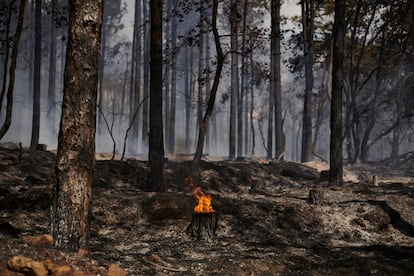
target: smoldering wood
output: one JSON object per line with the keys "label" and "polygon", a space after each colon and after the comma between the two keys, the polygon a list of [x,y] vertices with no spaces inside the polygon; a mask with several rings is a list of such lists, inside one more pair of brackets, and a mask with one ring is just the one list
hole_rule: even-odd
{"label": "smoldering wood", "polygon": [[215,211],[210,213],[193,213],[192,215],[191,222],[186,230],[190,237],[197,240],[210,242],[214,240],[216,236],[216,232],[218,220],[218,215]]}
{"label": "smoldering wood", "polygon": [[329,175],[330,171],[328,170],[323,170],[320,172],[320,176],[319,181],[322,182],[329,181]]}
{"label": "smoldering wood", "polygon": [[308,180],[318,180],[320,176],[318,172],[314,169],[300,164],[298,164],[291,162],[284,162],[283,164],[283,168],[281,172],[282,177],[283,176],[296,178],[300,178]]}
{"label": "smoldering wood", "polygon": [[317,189],[312,189],[309,191],[308,202],[309,204],[318,205],[323,205],[325,201],[325,196],[323,190]]}

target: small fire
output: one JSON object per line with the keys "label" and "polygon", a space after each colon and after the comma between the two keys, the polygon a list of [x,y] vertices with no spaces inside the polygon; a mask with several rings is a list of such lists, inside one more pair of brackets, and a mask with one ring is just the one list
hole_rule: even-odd
{"label": "small fire", "polygon": [[266,159],[264,158],[260,158],[256,161],[260,164],[267,164],[270,162]]}
{"label": "small fire", "polygon": [[185,179],[188,184],[193,190],[193,194],[197,200],[198,202],[197,206],[194,208],[194,212],[199,213],[212,213],[216,211],[211,207],[211,202],[212,200],[211,195],[207,194],[206,194],[202,191],[200,187],[196,186],[192,178],[187,178]]}

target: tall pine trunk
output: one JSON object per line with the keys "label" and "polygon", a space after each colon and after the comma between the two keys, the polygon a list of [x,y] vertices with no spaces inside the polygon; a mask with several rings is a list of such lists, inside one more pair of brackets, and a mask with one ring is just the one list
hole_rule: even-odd
{"label": "tall pine trunk", "polygon": [[47,103],[47,124],[50,131],[51,131],[53,135],[56,131],[56,107],[55,109],[56,101],[56,0],[51,0],[51,22],[50,45],[49,70],[48,92]]}
{"label": "tall pine trunk", "polygon": [[[148,147],[149,129],[149,74],[150,60],[149,53],[150,49],[149,36],[149,24],[144,24],[144,42],[143,57],[144,61],[143,68],[143,100],[145,101],[143,104],[142,127],[142,142],[143,150]],[[143,12],[144,22],[149,22],[150,16],[148,10],[148,0],[143,0]]]}
{"label": "tall pine trunk", "polygon": [[[15,33],[13,37],[13,43],[11,55],[10,59],[11,59],[9,68],[8,73],[9,78],[7,87],[7,83],[6,76],[7,78],[8,53],[8,43],[6,42],[7,49],[6,50],[6,56],[5,60],[3,76],[3,80],[0,97],[0,112],[2,108],[4,97],[6,94],[6,113],[4,121],[0,129],[0,140],[6,134],[10,127],[11,123],[13,107],[13,97],[15,78],[15,74],[17,61],[18,51],[20,40],[21,35],[23,27],[24,13],[25,12],[26,0],[21,0],[20,3],[17,21],[17,25]],[[11,18],[12,10],[10,6],[10,11],[8,20],[7,24],[9,25],[11,22]],[[8,35],[8,30],[5,34]]]}
{"label": "tall pine trunk", "polygon": [[274,95],[274,107],[275,129],[275,156],[278,160],[282,159],[285,151],[285,137],[283,131],[282,104],[281,77],[281,45],[280,47],[281,39],[281,35],[280,24],[281,20],[280,11],[280,0],[273,0],[271,6],[271,74],[271,84]]}
{"label": "tall pine trunk", "polygon": [[334,42],[332,60],[333,65],[332,72],[332,89],[331,112],[330,127],[331,125],[330,144],[330,162],[329,185],[334,186],[339,186],[343,184],[342,150],[342,100],[343,78],[344,43],[345,31],[345,0],[335,0],[335,14],[333,30],[333,44]]}
{"label": "tall pine trunk", "polygon": [[139,117],[137,111],[140,102],[141,74],[141,20],[141,0],[135,0],[135,6],[134,25],[133,38],[132,49],[131,68],[130,91],[129,95],[130,99],[129,106],[129,124],[131,127],[131,134],[132,138],[130,142],[129,152],[133,154],[138,154]]}
{"label": "tall pine trunk", "polygon": [[187,47],[186,49],[185,66],[186,71],[185,82],[185,90],[184,94],[185,100],[184,98],[185,104],[185,142],[184,140],[185,147],[185,151],[186,153],[190,152],[190,134],[191,114],[192,90],[193,84],[192,86],[193,81],[192,74],[192,63],[193,65],[192,58],[193,52],[192,47]]}
{"label": "tall pine trunk", "polygon": [[34,71],[33,82],[34,80],[33,93],[33,107],[32,128],[30,149],[35,151],[39,142],[40,122],[40,104],[41,82],[41,55],[42,49],[41,50],[42,35],[42,26],[41,22],[42,16],[41,17],[42,0],[36,0],[35,17],[35,44]]}
{"label": "tall pine trunk", "polygon": [[306,162],[312,160],[312,151],[313,153],[312,144],[312,101],[313,79],[313,39],[314,17],[314,0],[301,0],[303,33],[304,43],[305,76],[305,93],[304,100],[303,119],[302,142],[302,148],[301,161]]}
{"label": "tall pine trunk", "polygon": [[162,0],[150,0],[150,7],[151,18],[150,51],[150,122],[149,145],[149,180],[144,187],[146,191],[152,191],[163,192],[165,188],[163,175],[164,157],[163,117],[162,106],[162,49]]}
{"label": "tall pine trunk", "polygon": [[238,86],[238,56],[237,49],[238,51],[237,20],[238,22],[237,13],[237,0],[232,0],[230,8],[230,17],[231,39],[231,80],[230,111],[229,150],[229,156],[230,160],[235,159],[236,153],[236,134],[237,124],[236,126],[237,118],[237,108]]}
{"label": "tall pine trunk", "polygon": [[73,250],[88,249],[90,227],[92,186],[95,164],[95,141],[98,80],[102,19],[103,2],[94,0],[74,0],[69,2],[70,6],[68,44],[66,59],[64,82],[64,91],[57,157],[55,170],[57,181],[53,189],[53,202],[50,215],[51,219],[50,227],[54,240],[55,247]]}
{"label": "tall pine trunk", "polygon": [[[171,72],[171,82],[170,109],[169,132],[168,142],[169,144],[168,148],[170,153],[175,153],[175,135],[176,113],[176,108],[177,86],[177,57],[175,53],[172,57]],[[171,46],[174,52],[176,51],[177,29],[177,19],[174,15],[171,20],[172,20],[171,33],[171,42],[172,40]]]}

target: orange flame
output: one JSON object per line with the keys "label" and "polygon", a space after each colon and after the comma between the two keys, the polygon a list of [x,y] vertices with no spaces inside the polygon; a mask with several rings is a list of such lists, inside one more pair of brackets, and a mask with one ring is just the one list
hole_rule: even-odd
{"label": "orange flame", "polygon": [[204,193],[201,189],[201,188],[195,185],[192,178],[186,178],[185,180],[192,189],[193,187],[193,194],[196,199],[197,199],[198,203],[196,207],[194,208],[194,212],[199,213],[212,213],[216,211],[211,207],[211,202],[212,200],[211,195],[207,194]]}

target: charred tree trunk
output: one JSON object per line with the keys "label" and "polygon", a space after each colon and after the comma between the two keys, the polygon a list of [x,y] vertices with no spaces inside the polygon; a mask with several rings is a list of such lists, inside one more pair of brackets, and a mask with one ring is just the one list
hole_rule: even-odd
{"label": "charred tree trunk", "polygon": [[193,161],[193,171],[194,173],[198,171],[200,161],[203,153],[204,141],[206,133],[209,123],[211,115],[213,111],[214,105],[222,70],[224,61],[224,57],[220,42],[220,39],[217,27],[217,18],[218,0],[214,0],[212,10],[212,28],[216,49],[217,57],[216,70],[207,106],[207,108],[202,121],[199,132],[197,146]]}
{"label": "charred tree trunk", "polygon": [[280,47],[281,39],[280,21],[281,23],[280,8],[281,4],[280,1],[272,1],[271,8],[271,68],[271,86],[272,86],[271,90],[274,95],[274,112],[275,140],[275,157],[279,160],[283,159],[283,157],[285,150],[285,137],[283,131],[282,104],[281,77],[281,45]]}
{"label": "charred tree trunk", "polygon": [[301,161],[304,162],[311,161],[313,149],[312,148],[312,101],[313,79],[313,44],[314,12],[314,0],[301,0],[302,12],[303,35],[304,41],[304,48],[305,70],[305,90],[304,103],[303,120],[302,143],[302,148]]}
{"label": "charred tree trunk", "polygon": [[42,18],[41,16],[42,0],[36,0],[35,17],[35,46],[34,69],[34,76],[33,97],[33,110],[32,125],[31,140],[30,149],[35,151],[39,141],[40,121],[40,101],[41,79],[41,50],[42,33],[41,22]]}
{"label": "charred tree trunk", "polygon": [[75,0],[70,2],[69,33],[65,70],[65,87],[62,108],[62,112],[56,166],[56,173],[57,181],[53,190],[53,204],[51,210],[51,221],[50,228],[54,238],[55,246],[59,248],[75,250],[88,248],[90,215],[91,209],[90,203],[92,194],[91,189],[95,164],[95,146],[96,112],[98,81],[100,44],[101,40],[102,12],[103,1]]}
{"label": "charred tree trunk", "polygon": [[343,0],[335,0],[335,15],[333,31],[333,41],[334,45],[333,50],[333,60],[332,83],[331,117],[330,122],[331,127],[330,148],[330,162],[329,185],[334,186],[339,186],[343,184],[342,146],[342,100],[343,78],[343,68],[344,48],[345,26],[344,18],[345,14],[345,4]]}
{"label": "charred tree trunk", "polygon": [[135,0],[135,5],[134,26],[133,37],[132,50],[131,67],[130,90],[129,96],[130,100],[129,105],[129,124],[131,127],[132,136],[129,148],[129,153],[136,154],[138,153],[138,146],[139,124],[137,108],[140,103],[141,74],[141,18],[141,0]]}
{"label": "charred tree trunk", "polygon": [[47,109],[48,127],[54,135],[56,132],[56,107],[55,109],[56,102],[56,98],[55,94],[56,90],[56,0],[51,0],[51,21],[50,46],[49,69],[48,94],[47,101]]}
{"label": "charred tree trunk", "polygon": [[185,151],[187,154],[190,150],[190,131],[191,105],[193,81],[192,78],[192,63],[193,65],[192,58],[193,53],[192,51],[192,47],[188,47],[186,50],[185,65],[186,70],[185,83],[185,100],[185,143]]}
{"label": "charred tree trunk", "polygon": [[[13,96],[15,77],[16,66],[20,39],[23,27],[24,11],[25,11],[26,1],[22,0],[20,3],[17,27],[15,33],[13,37],[13,43],[11,56],[11,60],[9,70],[9,78],[7,90],[6,100],[7,102],[6,107],[6,111],[5,120],[3,124],[0,129],[0,140],[6,134],[11,124],[12,115],[13,107]],[[2,106],[5,92],[6,92],[6,79],[7,71],[8,51],[8,47],[6,53],[6,61],[4,69],[4,76],[3,81],[0,98],[0,111],[2,110]],[[11,6],[10,8],[10,12],[9,16],[11,16]],[[10,20],[8,20],[7,24],[10,24]],[[7,47],[10,45],[5,44]]]}
{"label": "charred tree trunk", "polygon": [[[175,135],[176,113],[177,87],[177,56],[173,55],[171,67],[171,98],[170,109],[169,134],[169,138],[168,140],[170,153],[175,153]],[[172,19],[171,34],[172,43],[172,47],[176,52],[177,42],[176,44],[177,38],[177,19],[175,15]]]}
{"label": "charred tree trunk", "polygon": [[[149,52],[150,48],[149,41],[149,29],[148,24],[145,24],[144,29],[144,45],[143,62],[144,60],[143,69],[143,99],[149,99],[149,71],[150,61]],[[143,149],[146,149],[148,145],[149,131],[149,101],[143,102],[142,129],[142,143]],[[141,3],[143,3],[143,12],[144,22],[149,21],[148,2],[149,1],[145,0]]]}
{"label": "charred tree trunk", "polygon": [[150,2],[151,20],[150,54],[151,58],[150,67],[150,122],[149,145],[149,180],[144,190],[163,192],[165,188],[163,176],[164,156],[163,118],[162,107],[162,0],[153,0]]}
{"label": "charred tree trunk", "polygon": [[[237,30],[238,26],[237,9],[237,0],[232,0],[230,8],[231,42],[231,79],[230,112],[229,147],[229,157],[232,161],[236,156],[236,145],[237,113],[237,106],[238,104],[237,99],[239,91],[238,82],[238,55],[237,51],[238,49],[238,39]],[[237,153],[239,153],[239,149]]]}

